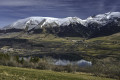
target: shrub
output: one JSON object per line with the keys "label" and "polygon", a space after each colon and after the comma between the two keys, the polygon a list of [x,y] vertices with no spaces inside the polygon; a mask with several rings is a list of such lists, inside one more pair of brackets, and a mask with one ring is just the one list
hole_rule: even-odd
{"label": "shrub", "polygon": [[37,63],[37,67],[35,68],[45,70],[46,69],[50,69],[50,64],[48,64],[48,63],[44,61],[40,61]]}
{"label": "shrub", "polygon": [[90,70],[91,72],[92,73],[97,76],[101,76],[105,75],[106,77],[113,78],[120,79],[120,62],[113,59],[102,59],[104,60],[99,60],[92,66]]}

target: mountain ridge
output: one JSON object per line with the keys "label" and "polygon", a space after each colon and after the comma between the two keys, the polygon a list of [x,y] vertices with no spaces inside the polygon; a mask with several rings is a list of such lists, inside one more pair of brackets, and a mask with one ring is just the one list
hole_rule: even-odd
{"label": "mountain ridge", "polygon": [[115,33],[120,32],[120,12],[107,12],[109,13],[94,15],[96,16],[91,16],[84,20],[81,19],[77,17],[58,18],[48,17],[30,17],[23,19],[17,21],[12,24],[2,28],[0,31],[0,33],[7,33],[12,32],[25,31],[29,33],[30,32],[36,33],[40,33],[45,32],[55,34],[59,36],[72,36],[89,37],[94,37],[108,35]]}

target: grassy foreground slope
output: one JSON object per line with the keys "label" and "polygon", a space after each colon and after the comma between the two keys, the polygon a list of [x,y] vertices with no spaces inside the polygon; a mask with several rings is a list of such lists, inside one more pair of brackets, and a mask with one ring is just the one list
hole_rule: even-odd
{"label": "grassy foreground slope", "polygon": [[18,68],[12,67],[0,66],[0,80],[114,80],[116,79],[105,78],[99,77],[95,77],[90,74],[82,73],[78,73],[74,74],[70,73],[56,72],[44,70],[27,69],[25,68]]}

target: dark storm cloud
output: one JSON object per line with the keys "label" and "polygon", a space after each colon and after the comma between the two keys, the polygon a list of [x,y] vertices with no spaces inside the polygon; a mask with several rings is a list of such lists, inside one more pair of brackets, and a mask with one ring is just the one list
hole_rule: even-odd
{"label": "dark storm cloud", "polygon": [[46,16],[53,17],[61,17],[76,16],[81,18],[84,19],[92,15],[101,13],[105,13],[111,11],[120,11],[120,1],[118,0],[0,0],[0,26],[3,26],[8,24],[19,19],[28,17],[33,16],[44,16],[48,17]]}

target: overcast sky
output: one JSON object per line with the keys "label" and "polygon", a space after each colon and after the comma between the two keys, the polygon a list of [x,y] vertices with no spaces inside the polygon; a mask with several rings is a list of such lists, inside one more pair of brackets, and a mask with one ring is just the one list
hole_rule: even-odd
{"label": "overcast sky", "polygon": [[11,23],[19,19],[25,18],[28,17],[35,16],[52,17],[56,17],[60,18],[72,16],[70,17],[79,17],[83,19],[84,19],[92,15],[94,15],[108,12],[113,11],[120,11],[120,0],[0,0],[0,27],[2,27]]}

